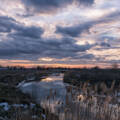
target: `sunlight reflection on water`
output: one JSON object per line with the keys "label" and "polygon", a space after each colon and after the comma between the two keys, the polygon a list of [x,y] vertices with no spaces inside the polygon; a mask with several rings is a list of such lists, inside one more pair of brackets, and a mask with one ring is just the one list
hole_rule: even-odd
{"label": "sunlight reflection on water", "polygon": [[[44,107],[48,107],[47,106],[51,107],[53,113],[54,112],[55,112],[57,107],[59,107],[58,104],[59,100],[60,101],[64,102],[65,100],[66,90],[66,86],[69,84],[63,83],[63,74],[58,74],[60,75],[53,74],[46,78],[41,80],[40,82],[34,82],[24,83],[20,88],[24,93],[28,93],[29,94],[39,103]],[[47,98],[51,93],[50,94],[51,90],[55,92],[56,94],[55,98],[54,99],[52,98],[51,100],[51,97],[48,101]]]}

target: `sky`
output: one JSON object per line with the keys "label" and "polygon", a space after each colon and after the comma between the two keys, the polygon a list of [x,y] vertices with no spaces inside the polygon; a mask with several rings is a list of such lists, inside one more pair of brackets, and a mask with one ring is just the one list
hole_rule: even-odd
{"label": "sky", "polygon": [[19,65],[27,67],[40,65],[59,66],[90,67],[95,66],[106,67],[110,66],[115,63],[120,64],[120,4],[120,0],[0,0],[0,65],[6,66],[9,65]]}

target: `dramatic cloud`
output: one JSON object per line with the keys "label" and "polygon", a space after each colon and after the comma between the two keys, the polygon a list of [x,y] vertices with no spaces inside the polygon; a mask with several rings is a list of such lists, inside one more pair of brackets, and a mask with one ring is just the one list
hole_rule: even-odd
{"label": "dramatic cloud", "polygon": [[92,5],[94,2],[94,0],[76,0],[79,4]]}
{"label": "dramatic cloud", "polygon": [[112,13],[111,13],[102,17],[101,19],[93,20],[87,21],[89,22],[84,22],[80,24],[66,27],[57,26],[56,29],[56,33],[58,33],[64,35],[70,36],[73,37],[79,37],[82,33],[87,32],[89,33],[89,29],[93,27],[93,26],[98,24],[105,23],[109,22],[114,21],[114,18],[120,18],[120,12],[114,12]]}
{"label": "dramatic cloud", "polygon": [[[53,0],[11,0],[13,1],[7,0],[0,0],[0,5],[1,3],[0,10],[0,64],[6,63],[13,63],[26,64],[86,64],[97,65],[99,64],[106,65],[114,63],[114,62],[119,63],[120,59],[120,19],[119,0],[113,1],[115,0]],[[4,60],[7,62],[5,63]]]}
{"label": "dramatic cloud", "polygon": [[85,32],[89,32],[89,28],[93,25],[93,22],[87,22],[83,24],[81,24],[76,26],[75,24],[75,26],[67,27],[63,27],[57,26],[56,29],[56,33],[59,33],[64,35],[68,35],[72,37],[78,37],[81,33]]}
{"label": "dramatic cloud", "polygon": [[36,38],[40,38],[44,31],[42,28],[33,26],[27,27],[26,27],[20,26],[22,27],[18,27],[16,32],[13,34],[16,35],[24,37]]}
{"label": "dramatic cloud", "polygon": [[86,45],[78,45],[76,44],[74,39],[67,38],[59,39],[46,39],[42,38],[37,40],[35,39],[26,38],[23,36],[12,36],[11,40],[1,41],[0,44],[0,57],[3,58],[9,59],[18,58],[24,58],[24,55],[29,56],[27,59],[31,59],[31,58],[34,54],[34,59],[38,59],[40,57],[46,57],[61,58],[59,59],[66,57],[72,57],[74,58],[77,54],[79,52],[83,52],[87,50],[88,50],[94,46],[95,45],[84,44]]}
{"label": "dramatic cloud", "polygon": [[0,16],[0,32],[11,32],[11,31],[14,26],[15,20],[6,16]]}
{"label": "dramatic cloud", "polygon": [[19,23],[12,18],[11,18],[4,16],[0,16],[0,33],[4,33],[2,32],[6,33],[10,33],[10,32],[12,33],[9,35],[14,35],[12,34],[25,37],[36,38],[40,38],[44,31],[42,28],[34,26],[26,26]]}
{"label": "dramatic cloud", "polygon": [[105,42],[101,42],[101,46],[105,47],[103,46],[107,47],[110,47],[111,45],[109,43]]}
{"label": "dramatic cloud", "polygon": [[[79,52],[83,52],[87,50],[88,50],[94,46],[94,44],[92,45],[88,44],[82,45],[77,45],[75,40],[68,37],[66,37],[59,39],[54,38],[48,39],[41,37],[41,36],[43,33],[43,29],[39,27],[31,26],[26,26],[23,24],[21,24],[13,19],[7,17],[1,16],[0,20],[2,24],[3,21],[6,21],[5,22],[4,26],[0,24],[0,28],[5,27],[0,31],[3,33],[3,30],[6,29],[10,29],[6,31],[4,31],[4,33],[7,33],[7,39],[0,41],[0,58],[9,59],[13,59],[20,58],[29,60],[30,59],[34,59],[36,60],[41,57],[49,57],[58,58],[60,59],[66,57],[72,57],[74,58],[77,54]],[[1,35],[1,37],[4,37],[4,34],[2,34]],[[26,55],[29,58],[25,58]],[[33,56],[34,54],[34,58]]]}
{"label": "dramatic cloud", "polygon": [[71,5],[74,1],[75,2],[80,5],[90,5],[94,3],[94,0],[22,0],[22,1],[25,6],[27,11],[30,12],[44,13],[48,13],[55,12],[59,9],[62,8],[67,7],[67,5]]}

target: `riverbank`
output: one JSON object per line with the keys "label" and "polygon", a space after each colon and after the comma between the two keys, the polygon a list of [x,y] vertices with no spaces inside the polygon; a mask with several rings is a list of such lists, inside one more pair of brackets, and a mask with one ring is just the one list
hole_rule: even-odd
{"label": "riverbank", "polygon": [[118,87],[116,88],[120,87],[120,69],[101,69],[96,68],[92,69],[83,69],[76,71],[69,71],[64,74],[64,82],[67,83],[77,86],[80,86],[82,83],[87,82],[92,85],[99,84],[103,82],[107,85],[106,86],[110,88],[113,81],[115,81],[115,83],[114,87]]}
{"label": "riverbank", "polygon": [[120,105],[120,69],[100,69],[96,68],[94,69],[82,69],[78,71],[69,71],[64,74],[64,77],[63,81],[77,87],[78,90],[83,94],[88,97],[91,96],[104,98],[102,102],[103,104],[104,99],[107,99],[107,96],[110,100],[107,101],[109,101],[109,104],[116,104]]}
{"label": "riverbank", "polygon": [[45,71],[39,71],[21,70],[2,70],[4,71],[0,71],[0,120],[34,120],[32,119],[39,120],[51,120],[51,118],[57,120],[58,118],[58,117],[50,113],[46,110],[44,109],[38,104],[27,94],[22,93],[17,87],[19,84],[25,80],[26,81],[39,81],[41,80],[43,76],[47,76],[49,74]]}

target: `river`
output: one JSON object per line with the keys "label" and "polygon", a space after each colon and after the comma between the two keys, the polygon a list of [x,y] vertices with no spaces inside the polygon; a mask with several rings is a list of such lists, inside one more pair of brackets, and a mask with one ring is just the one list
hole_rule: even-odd
{"label": "river", "polygon": [[63,103],[65,102],[66,92],[67,92],[66,90],[66,86],[70,86],[70,85],[63,82],[63,78],[64,74],[53,74],[39,81],[35,81],[29,82],[22,84],[21,84],[20,88],[23,93],[27,93],[27,94],[31,95],[31,97],[35,99],[37,103],[42,104],[40,105],[44,108],[49,108],[52,113],[56,113],[56,111],[61,107],[61,103],[60,105],[59,102]]}

